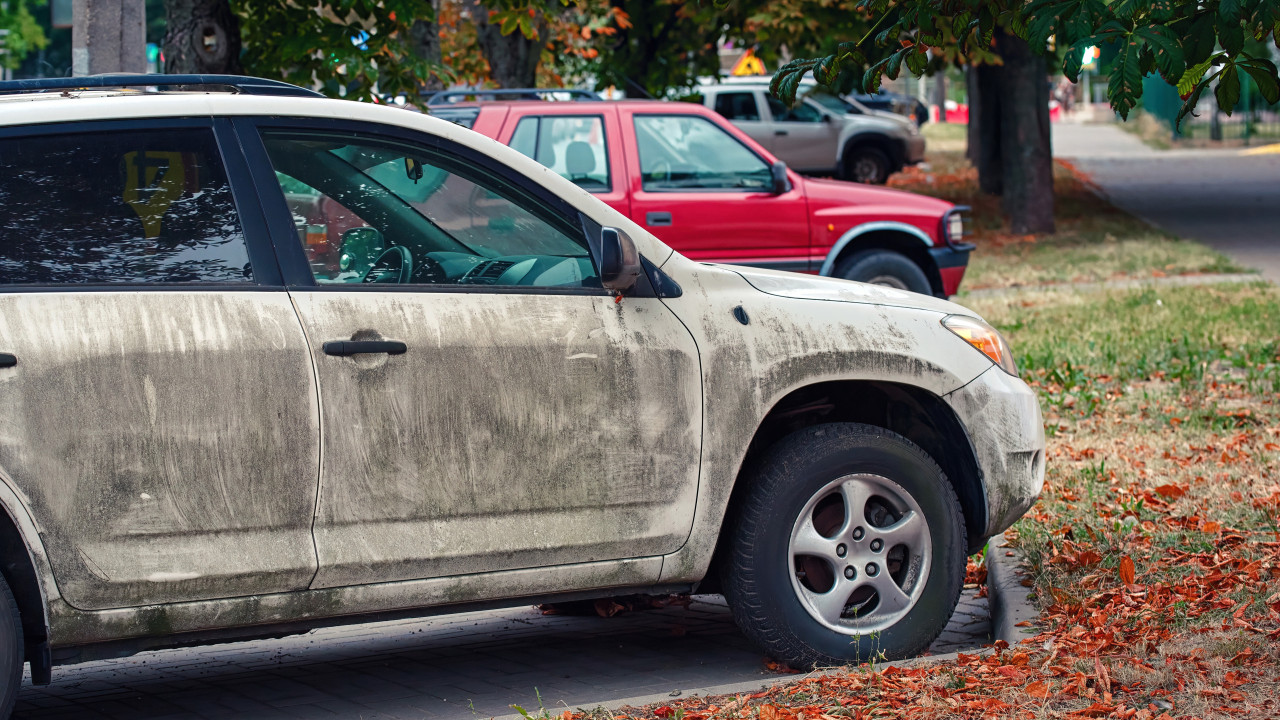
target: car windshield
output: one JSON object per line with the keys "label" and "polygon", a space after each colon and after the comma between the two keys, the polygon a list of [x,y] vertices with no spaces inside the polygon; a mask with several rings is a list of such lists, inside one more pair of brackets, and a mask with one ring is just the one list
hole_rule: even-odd
{"label": "car windshield", "polygon": [[806,95],[806,97],[818,103],[829,110],[839,113],[848,113],[857,114],[858,110],[853,104],[837,96],[821,91],[815,91]]}

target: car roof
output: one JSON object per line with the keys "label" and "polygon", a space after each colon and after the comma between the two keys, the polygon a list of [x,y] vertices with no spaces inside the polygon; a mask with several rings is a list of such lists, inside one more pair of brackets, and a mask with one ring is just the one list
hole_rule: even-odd
{"label": "car roof", "polygon": [[556,108],[558,112],[562,108],[574,108],[579,112],[590,113],[592,108],[603,107],[636,108],[650,109],[661,105],[697,108],[702,107],[695,103],[649,99],[625,99],[621,100],[585,101],[549,101],[527,100],[505,101],[463,102],[441,106],[447,108],[476,108],[497,107],[522,110]]}

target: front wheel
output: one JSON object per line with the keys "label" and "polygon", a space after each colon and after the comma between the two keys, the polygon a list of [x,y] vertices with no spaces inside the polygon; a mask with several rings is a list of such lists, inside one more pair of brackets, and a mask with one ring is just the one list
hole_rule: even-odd
{"label": "front wheel", "polygon": [[877,147],[869,145],[862,145],[850,149],[844,160],[844,179],[855,182],[870,184],[884,184],[891,173],[891,164],[888,155]]}
{"label": "front wheel", "polygon": [[873,249],[855,253],[843,259],[836,265],[834,275],[845,279],[890,287],[897,289],[931,295],[931,286],[923,270],[913,260],[902,254],[891,250]]}
{"label": "front wheel", "polygon": [[958,601],[965,570],[965,527],[960,505],[944,474],[927,454],[904,437],[874,426],[843,423],[816,426],[793,433],[772,448],[747,481],[746,495],[731,522],[723,581],[725,594],[739,627],[770,655],[799,669],[914,656],[925,650],[947,625]]}
{"label": "front wheel", "polygon": [[17,699],[22,679],[24,659],[24,638],[21,620],[16,601],[5,579],[0,576],[0,718],[9,718]]}

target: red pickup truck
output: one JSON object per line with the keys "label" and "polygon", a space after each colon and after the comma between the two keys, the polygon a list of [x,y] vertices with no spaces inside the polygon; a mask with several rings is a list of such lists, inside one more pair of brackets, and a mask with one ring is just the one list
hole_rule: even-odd
{"label": "red pickup truck", "polygon": [[508,102],[461,102],[428,111],[503,142],[546,165],[643,226],[691,259],[821,274],[891,286],[946,298],[958,291],[973,245],[963,242],[965,207],[932,198],[878,187],[798,176],[720,115],[692,103],[631,100],[558,102],[524,100]]}

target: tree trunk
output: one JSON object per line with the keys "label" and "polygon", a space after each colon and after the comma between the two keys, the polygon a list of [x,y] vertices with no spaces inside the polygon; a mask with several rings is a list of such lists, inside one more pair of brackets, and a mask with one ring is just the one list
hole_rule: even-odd
{"label": "tree trunk", "polygon": [[1054,233],[1054,203],[1048,99],[1047,67],[1043,56],[1034,52],[1025,41],[1005,33],[998,33],[997,50],[1004,63],[999,69],[1000,121],[1000,144],[1002,160],[1003,207],[1010,220],[1011,231],[1015,233]]}
{"label": "tree trunk", "polygon": [[536,86],[537,71],[542,49],[546,42],[547,27],[545,19],[540,16],[535,26],[535,39],[528,39],[518,30],[506,35],[502,34],[500,24],[490,24],[488,8],[473,0],[471,7],[473,20],[476,26],[478,44],[490,67],[490,78],[501,88],[531,88]]}
{"label": "tree trunk", "polygon": [[999,88],[999,66],[979,65],[970,67],[967,74],[969,109],[968,142],[968,157],[978,170],[980,191],[988,194],[1001,195],[1004,188],[1002,153],[1002,126],[1001,99]]}
{"label": "tree trunk", "polygon": [[[442,63],[442,49],[440,39],[438,22],[441,0],[431,0],[431,19],[415,19],[410,30],[412,49],[416,56],[438,66]],[[430,92],[436,92],[444,89],[444,85],[439,75],[433,73],[425,78],[417,78],[423,90]]]}
{"label": "tree trunk", "polygon": [[948,122],[946,116],[947,84],[946,68],[945,67],[932,77],[935,82],[933,103],[938,107],[938,116],[937,123],[944,124]]}
{"label": "tree trunk", "polygon": [[228,0],[165,0],[167,30],[163,40],[164,72],[169,73],[242,74],[240,59],[241,40],[238,20],[231,10]]}

